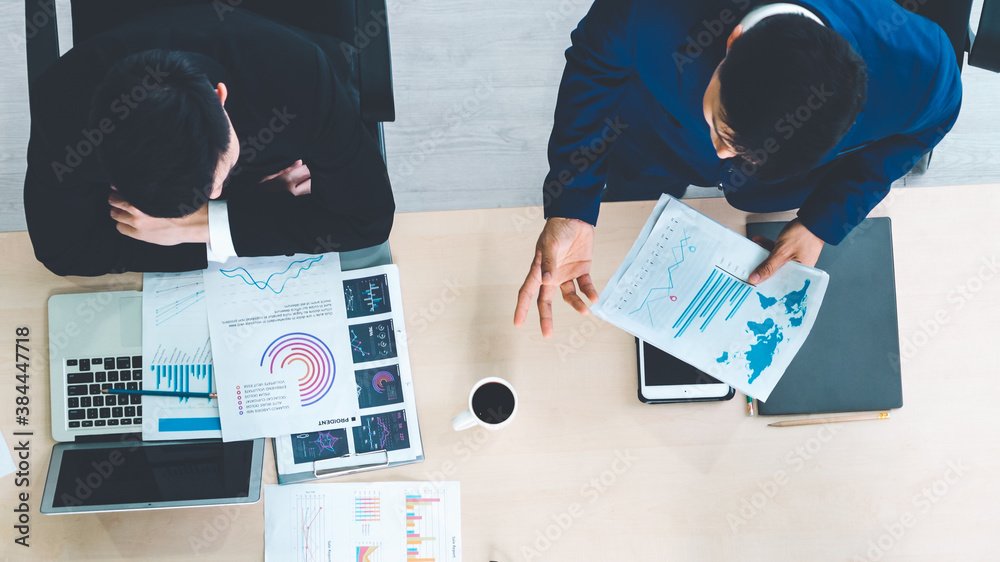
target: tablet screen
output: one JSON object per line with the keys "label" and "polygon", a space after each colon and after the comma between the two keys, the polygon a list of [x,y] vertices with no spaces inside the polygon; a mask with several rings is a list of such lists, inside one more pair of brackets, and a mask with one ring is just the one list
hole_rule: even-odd
{"label": "tablet screen", "polygon": [[645,382],[647,386],[667,386],[709,384],[720,384],[720,381],[680,360],[643,341],[643,354],[645,373]]}
{"label": "tablet screen", "polygon": [[58,444],[54,450],[42,505],[56,512],[96,511],[252,502],[259,498],[260,476],[263,440],[226,443],[215,441],[143,443],[139,442],[78,444]]}

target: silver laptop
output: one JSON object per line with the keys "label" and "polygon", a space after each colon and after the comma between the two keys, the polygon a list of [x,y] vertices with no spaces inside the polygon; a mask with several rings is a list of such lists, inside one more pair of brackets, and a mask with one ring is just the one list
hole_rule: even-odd
{"label": "silver laptop", "polygon": [[96,512],[238,504],[258,502],[260,494],[264,439],[227,443],[216,440],[141,442],[142,408],[140,395],[112,395],[103,393],[103,389],[142,389],[142,294],[136,291],[56,295],[48,299],[52,435],[56,441],[50,460],[40,510],[44,514]]}
{"label": "silver laptop", "polygon": [[112,395],[103,393],[104,389],[142,389],[142,295],[137,291],[54,295],[48,301],[50,357],[51,421],[53,438],[60,442],[76,441],[79,437],[136,432],[141,431],[142,403],[139,395]]}

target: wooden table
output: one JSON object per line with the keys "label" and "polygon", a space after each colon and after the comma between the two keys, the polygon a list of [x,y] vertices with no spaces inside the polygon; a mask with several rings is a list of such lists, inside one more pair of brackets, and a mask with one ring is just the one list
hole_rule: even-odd
{"label": "wooden table", "polygon": [[[768,429],[769,419],[746,417],[743,400],[691,405],[643,405],[637,400],[633,337],[558,303],[554,338],[541,338],[534,314],[525,328],[512,327],[513,307],[543,221],[538,208],[399,214],[390,242],[403,279],[403,295],[426,462],[346,479],[351,480],[459,480],[462,484],[464,559],[473,562],[529,560],[588,561],[649,560],[994,560],[1000,550],[1000,407],[1000,364],[995,353],[1000,334],[1000,234],[995,217],[1000,205],[1000,185],[897,189],[875,214],[892,216],[905,403],[890,421]],[[263,505],[47,517],[37,512],[52,443],[49,429],[46,298],[55,293],[139,288],[141,277],[57,278],[35,262],[26,233],[0,234],[2,294],[0,298],[0,328],[9,348],[0,355],[6,382],[0,386],[0,426],[12,448],[19,443],[12,431],[30,430],[30,486],[16,488],[14,475],[0,480],[0,552],[11,561],[60,558],[185,560],[193,558],[238,560],[263,558]],[[503,376],[516,386],[521,402],[517,419],[503,432],[453,432],[448,419],[463,408],[472,382],[486,376]],[[604,204],[597,235],[593,276],[601,288],[628,251],[653,203]],[[17,326],[30,327],[30,414],[27,426],[15,425],[14,337]],[[694,200],[691,205],[739,232],[749,222],[776,218],[737,212],[721,200]],[[16,494],[29,492],[30,548],[14,545]],[[265,461],[267,483],[276,480],[270,452]]]}

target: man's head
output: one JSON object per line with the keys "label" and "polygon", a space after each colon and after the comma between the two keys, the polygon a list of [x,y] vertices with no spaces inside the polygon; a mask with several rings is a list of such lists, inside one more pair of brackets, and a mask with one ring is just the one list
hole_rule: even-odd
{"label": "man's head", "polygon": [[760,180],[769,181],[802,174],[813,168],[834,147],[853,124],[866,98],[867,70],[865,63],[842,36],[804,16],[791,14],[768,17],[744,32],[740,25],[729,38],[729,52],[714,74],[704,96],[703,109],[711,131],[713,143],[720,158],[740,158]]}
{"label": "man's head", "polygon": [[217,198],[221,192],[223,184],[239,155],[239,143],[223,106],[228,92],[222,82],[214,86],[184,53],[159,50],[151,50],[129,56],[114,65],[96,91],[92,104],[91,127],[100,127],[101,120],[109,120],[113,129],[96,149],[100,160],[113,185],[128,202],[150,216],[168,218],[184,216],[200,208],[207,198]]}

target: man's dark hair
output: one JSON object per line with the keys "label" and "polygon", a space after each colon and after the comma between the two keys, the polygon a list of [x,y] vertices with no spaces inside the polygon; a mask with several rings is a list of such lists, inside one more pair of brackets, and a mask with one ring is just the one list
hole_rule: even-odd
{"label": "man's dark hair", "polygon": [[211,190],[220,158],[229,149],[230,137],[229,122],[215,90],[204,73],[184,53],[161,50],[151,50],[128,56],[113,66],[95,92],[90,120],[92,128],[114,127],[97,149],[100,160],[113,185],[127,201],[148,215],[167,218],[184,216],[200,208],[208,194]]}
{"label": "man's dark hair", "polygon": [[729,131],[721,135],[732,147],[762,181],[772,181],[805,173],[814,168],[825,155],[834,148],[854,123],[867,95],[867,65],[845,39],[837,33],[802,15],[785,14],[766,18],[737,38],[719,69],[721,117]]}

